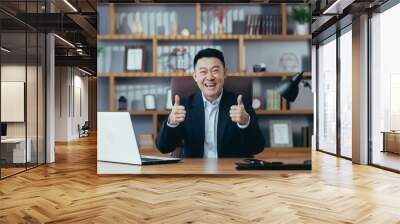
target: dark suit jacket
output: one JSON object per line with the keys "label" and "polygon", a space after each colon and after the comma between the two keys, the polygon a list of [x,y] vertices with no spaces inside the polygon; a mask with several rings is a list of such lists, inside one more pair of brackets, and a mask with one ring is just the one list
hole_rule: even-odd
{"label": "dark suit jacket", "polygon": [[[230,107],[237,104],[237,98],[234,94],[224,90],[219,106],[218,120],[217,141],[218,157],[250,157],[264,150],[265,141],[259,127],[256,115],[254,109],[245,100],[244,103],[246,111],[250,116],[250,123],[248,127],[244,129],[240,129],[236,123],[232,121],[229,115]],[[194,94],[181,100],[181,105],[185,106],[186,114],[186,118],[179,126],[172,128],[168,126],[166,121],[162,124],[161,129],[157,137],[156,144],[160,152],[167,153],[174,151],[181,141],[184,140],[183,157],[203,157],[204,150],[205,120],[204,104],[201,92],[199,91]]]}

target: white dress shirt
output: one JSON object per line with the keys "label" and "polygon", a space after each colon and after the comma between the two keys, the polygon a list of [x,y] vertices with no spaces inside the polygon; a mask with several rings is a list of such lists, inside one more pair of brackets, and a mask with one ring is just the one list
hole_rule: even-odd
{"label": "white dress shirt", "polygon": [[222,91],[220,95],[218,98],[211,102],[207,100],[203,94],[202,95],[204,104],[205,120],[205,129],[204,150],[204,158],[218,158],[217,139],[218,120],[219,106],[220,101],[222,96]]}
{"label": "white dress shirt", "polygon": [[[207,100],[203,94],[202,95],[203,100],[204,104],[205,120],[205,128],[204,151],[203,158],[218,158],[217,137],[218,122],[219,104],[222,97],[223,90],[221,93],[218,98],[211,102]],[[247,128],[250,122],[250,116],[247,124],[241,125],[237,122],[238,127],[242,129]],[[179,125],[172,125],[167,122],[167,125],[173,129]]]}

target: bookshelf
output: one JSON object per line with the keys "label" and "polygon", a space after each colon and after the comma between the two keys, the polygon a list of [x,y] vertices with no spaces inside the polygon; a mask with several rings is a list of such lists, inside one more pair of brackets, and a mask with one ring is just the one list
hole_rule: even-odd
{"label": "bookshelf", "polygon": [[232,40],[239,41],[240,39],[247,40],[277,40],[281,41],[310,40],[312,35],[245,35],[247,34],[237,35],[230,34],[222,35],[218,34],[212,35],[207,35],[201,34],[185,36],[183,35],[168,36],[156,35],[140,35],[118,34],[106,34],[104,35],[98,35],[96,39],[100,41],[133,40],[147,40],[158,41],[162,40],[175,41],[179,40],[184,41],[197,40],[195,41],[206,40]]}
{"label": "bookshelf", "polygon": [[[186,72],[163,72],[165,73],[159,72],[110,72],[106,73],[98,73],[97,76],[102,77],[163,77],[167,78],[176,77],[181,77],[190,76],[193,74]],[[277,72],[230,72],[229,71],[228,76],[250,77],[263,77],[286,78],[291,75],[293,74],[291,73]],[[307,72],[303,74],[305,78],[306,77],[311,78],[311,73]]]}
{"label": "bookshelf", "polygon": [[[280,20],[279,33],[267,34],[250,34],[245,33],[237,34],[231,33],[233,26],[229,27],[228,23],[224,23],[226,28],[225,33],[213,33],[211,28],[205,33],[204,15],[208,15],[206,11],[221,5],[227,6],[227,4],[194,3],[180,4],[142,4],[104,3],[99,5],[100,31],[97,37],[98,45],[113,48],[113,60],[111,68],[104,68],[104,59],[98,66],[99,91],[102,91],[99,110],[106,111],[117,111],[120,89],[143,85],[151,86],[155,89],[161,89],[169,85],[169,81],[173,77],[191,76],[193,70],[189,68],[186,72],[169,70],[164,68],[160,69],[160,50],[172,46],[184,46],[189,48],[193,46],[197,49],[206,46],[219,46],[225,54],[227,62],[228,76],[253,77],[253,83],[254,95],[264,97],[266,88],[272,88],[280,81],[289,78],[296,71],[280,71],[277,67],[279,55],[272,50],[272,54],[268,49],[272,48],[271,44],[277,44],[279,48],[295,48],[301,46],[306,55],[310,57],[311,53],[307,52],[311,45],[311,35],[294,35],[289,30],[290,25],[287,17],[288,7],[286,3],[275,4],[253,3],[244,5],[238,4],[228,4],[232,11],[241,8],[245,8],[242,17],[248,17],[254,13],[279,16]],[[147,10],[157,18],[157,10],[176,11],[183,10],[188,11],[186,24],[178,28],[188,27],[190,35],[175,34],[161,35],[150,26],[140,34],[133,34],[122,30],[121,19],[124,13],[129,17],[128,10],[142,14]],[[313,113],[312,108],[293,108],[291,104],[280,98],[280,110],[270,110],[264,109],[256,110],[261,128],[268,129],[268,123],[263,119],[294,119],[294,125],[306,125],[312,128],[312,119]],[[164,109],[163,105],[157,105],[157,110],[144,110],[143,106],[137,106],[138,103],[130,103],[134,106],[128,106],[128,111],[139,124],[139,128],[135,127],[135,130],[145,126],[143,133],[152,134],[154,138],[158,133],[160,124],[167,118],[169,111]],[[146,58],[147,64],[143,72],[124,72],[121,53],[114,53],[114,49],[121,49],[129,45],[146,45]],[[251,72],[251,66],[259,56],[252,55],[261,45],[266,52],[264,61],[276,61],[267,66],[267,72]],[[310,149],[297,143],[294,148],[301,150]],[[311,73],[305,71],[305,79],[311,79]],[[163,94],[157,94],[157,102],[162,100]],[[268,139],[268,131],[263,131],[264,136]],[[138,98],[134,93],[130,98]],[[179,13],[176,17],[179,22],[180,15]],[[130,94],[128,90],[121,94]],[[271,150],[267,143],[266,149]]]}

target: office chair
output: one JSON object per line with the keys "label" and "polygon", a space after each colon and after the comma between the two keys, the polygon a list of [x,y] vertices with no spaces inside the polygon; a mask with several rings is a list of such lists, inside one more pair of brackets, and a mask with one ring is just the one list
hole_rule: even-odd
{"label": "office chair", "polygon": [[[237,95],[242,94],[244,99],[248,102],[252,103],[252,79],[249,77],[226,77],[224,84],[224,89]],[[173,77],[171,80],[171,94],[173,105],[174,103],[174,95],[178,95],[182,98],[187,97],[191,95],[197,91],[200,91],[192,76],[186,77]],[[183,156],[181,147],[177,147],[171,154],[172,157],[180,158]]]}
{"label": "office chair", "polygon": [[89,121],[85,121],[85,122],[81,127],[78,123],[79,138],[82,137],[87,137],[89,134],[90,124],[89,126]]}

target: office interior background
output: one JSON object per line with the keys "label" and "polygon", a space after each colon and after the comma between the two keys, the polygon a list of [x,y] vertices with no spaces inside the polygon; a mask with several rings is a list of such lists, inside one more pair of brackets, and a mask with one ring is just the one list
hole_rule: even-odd
{"label": "office interior background", "polygon": [[[400,172],[400,104],[396,97],[400,92],[400,69],[395,56],[400,52],[400,33],[395,26],[400,21],[400,5],[397,0],[341,1],[341,0],[269,2],[268,4],[252,2],[246,6],[230,6],[232,23],[224,22],[221,29],[208,18],[218,20],[207,3],[149,4],[149,1],[139,1],[126,7],[126,1],[99,0],[4,0],[0,2],[0,56],[1,105],[0,194],[0,217],[6,217],[7,213],[36,218],[42,221],[58,220],[56,217],[45,219],[43,216],[24,210],[25,213],[15,212],[8,206],[15,205],[18,208],[36,206],[35,201],[19,207],[10,201],[17,203],[32,196],[42,198],[43,189],[54,193],[48,199],[70,200],[60,195],[73,193],[67,197],[77,199],[83,193],[95,197],[105,192],[116,192],[110,187],[120,180],[120,188],[134,196],[144,195],[154,204],[152,193],[168,194],[168,190],[157,188],[161,185],[180,190],[189,183],[204,185],[190,189],[203,195],[225,195],[217,186],[222,186],[223,190],[239,195],[237,188],[231,189],[236,180],[191,177],[172,179],[135,177],[137,180],[109,176],[108,180],[95,174],[96,111],[119,111],[120,100],[123,95],[128,101],[123,109],[129,111],[138,130],[136,139],[151,140],[146,147],[155,150],[152,141],[160,124],[167,116],[166,99],[171,78],[187,75],[185,72],[175,71],[176,66],[184,66],[189,72],[192,68],[184,63],[168,67],[168,57],[158,57],[177,47],[188,47],[189,53],[205,46],[214,46],[223,50],[228,60],[228,70],[234,75],[252,77],[254,79],[254,95],[264,99],[261,110],[258,110],[263,133],[268,141],[270,120],[289,120],[293,129],[293,146],[284,149],[304,153],[307,151],[312,155],[315,169],[310,174],[311,178],[283,174],[271,183],[267,178],[237,177],[249,184],[244,187],[248,201],[254,200],[250,192],[259,186],[255,191],[261,194],[273,186],[273,193],[290,194],[261,200],[264,204],[284,199],[284,206],[278,202],[271,205],[284,209],[276,212],[272,207],[267,207],[271,220],[280,221],[281,214],[291,214],[292,220],[322,220],[326,222],[397,223],[400,218],[397,211],[400,206],[395,198],[398,194],[398,174]],[[312,91],[301,85],[300,98],[292,104],[282,99],[271,101],[271,111],[266,103],[267,89],[277,85],[282,79],[290,78],[291,73],[306,69],[305,80],[311,84]],[[279,16],[277,33],[248,35],[246,29],[241,28],[248,15]],[[296,5],[309,4],[312,12],[311,26],[308,34],[296,34],[296,24],[289,15]],[[145,46],[143,71],[125,72],[125,46]],[[154,23],[160,8],[167,8],[175,24],[168,23],[169,28],[143,26],[143,14],[138,15],[138,11],[154,15]],[[298,203],[291,197],[290,193],[303,195],[306,199],[301,202],[312,208],[317,204],[325,208],[318,210],[319,215],[302,208],[289,206]],[[60,217],[77,221],[78,212],[86,212],[75,207],[66,209],[62,203],[56,205],[66,214]],[[144,95],[155,95],[155,110],[145,110]],[[312,133],[311,143],[303,142],[302,127],[308,127]],[[143,27],[133,31],[130,22],[139,16]],[[88,121],[89,137],[81,138],[82,126]],[[254,72],[254,64],[265,63],[266,71]],[[266,151],[283,150],[272,146],[267,140]],[[254,213],[266,213],[255,205]],[[124,204],[103,200],[118,207]],[[279,59],[288,52],[282,66]],[[310,69],[303,60],[312,60]],[[64,191],[57,187],[72,186]],[[189,13],[173,13],[183,9]],[[233,212],[236,209],[230,207],[225,210]],[[197,21],[209,21],[209,24],[198,23]],[[56,181],[67,181],[70,186]],[[84,195],[78,199],[87,202]],[[32,184],[31,191],[25,184]],[[238,16],[234,23],[233,14]]]}
{"label": "office interior background", "polygon": [[[68,141],[79,138],[79,128],[87,122],[92,123],[91,127],[95,129],[96,122],[88,122],[95,120],[96,106],[96,60],[95,55],[96,41],[92,39],[96,37],[96,29],[92,26],[91,35],[73,20],[86,20],[85,25],[92,23],[96,24],[96,4],[83,2],[79,4],[80,9],[88,13],[84,18],[81,14],[71,18],[60,13],[64,11],[75,11],[61,1],[46,1],[2,1],[0,15],[1,61],[1,114],[0,177],[4,178],[30,169],[46,163],[55,162],[54,142]],[[49,32],[56,32],[50,37]],[[52,12],[53,16],[46,14]]]}

